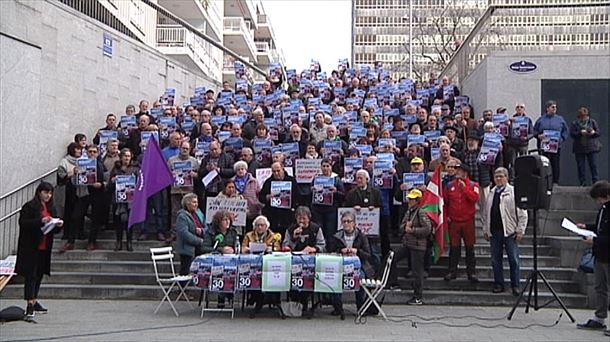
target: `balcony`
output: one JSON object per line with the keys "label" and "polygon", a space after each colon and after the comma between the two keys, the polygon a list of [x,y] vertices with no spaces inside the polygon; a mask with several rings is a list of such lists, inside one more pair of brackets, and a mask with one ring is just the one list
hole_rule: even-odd
{"label": "balcony", "polygon": [[254,37],[257,39],[275,39],[271,24],[269,20],[269,17],[265,14],[258,14],[257,17],[257,27],[255,31]]}
{"label": "balcony", "polygon": [[220,42],[222,38],[222,33],[221,29],[222,25],[222,19],[221,12],[216,1],[206,0],[183,0],[179,1],[171,0],[158,0],[159,5],[163,6],[168,10],[197,28],[202,32],[203,32]]}
{"label": "balcony", "polygon": [[257,56],[256,49],[254,42],[253,33],[249,26],[243,18],[233,18],[225,17],[223,21],[223,39],[225,47],[242,56],[248,57],[251,60],[256,61]]}
{"label": "balcony", "polygon": [[271,50],[269,46],[269,43],[265,42],[255,42],[256,49],[257,53],[257,60],[259,65],[268,65],[272,63],[272,59]]}
{"label": "balcony", "polygon": [[191,68],[199,70],[215,80],[220,81],[222,77],[221,70],[221,63],[220,59],[222,55],[219,49],[218,49],[186,29],[179,25],[157,25],[157,41],[156,46],[159,51],[164,54],[170,56]]}
{"label": "balcony", "polygon": [[250,20],[254,22],[254,26],[256,26],[256,9],[254,4],[252,0],[224,0],[224,16],[227,17],[245,18]]}
{"label": "balcony", "polygon": [[[229,55],[225,54],[223,58],[222,77],[222,82],[229,82],[234,87],[236,80],[234,62],[235,64],[236,59]],[[252,72],[250,68],[246,67],[246,75],[249,81],[253,83]],[[246,57],[242,57],[248,61],[250,60]]]}

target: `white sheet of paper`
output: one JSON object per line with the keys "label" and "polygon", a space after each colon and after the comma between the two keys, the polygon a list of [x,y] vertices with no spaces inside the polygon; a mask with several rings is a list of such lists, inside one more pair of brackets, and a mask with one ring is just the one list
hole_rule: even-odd
{"label": "white sheet of paper", "polygon": [[210,172],[202,179],[202,182],[206,188],[212,181],[217,175],[218,177],[218,172],[215,170],[214,170]]}
{"label": "white sheet of paper", "polygon": [[568,230],[584,237],[588,237],[590,236],[594,237],[598,237],[597,236],[594,232],[584,229],[577,227],[577,225],[568,219],[564,218],[561,225],[564,228]]}
{"label": "white sheet of paper", "polygon": [[54,229],[58,224],[63,223],[63,220],[62,220],[58,218],[52,218],[49,222],[42,227],[41,230],[44,235],[46,235]]}
{"label": "white sheet of paper", "polygon": [[265,243],[251,242],[250,242],[249,246],[251,254],[252,253],[258,253],[263,252],[265,251],[267,246],[266,245]]}
{"label": "white sheet of paper", "polygon": [[285,265],[283,262],[274,261],[270,261],[269,266],[270,274],[268,278],[269,282],[269,287],[281,287],[285,284],[286,280]]}

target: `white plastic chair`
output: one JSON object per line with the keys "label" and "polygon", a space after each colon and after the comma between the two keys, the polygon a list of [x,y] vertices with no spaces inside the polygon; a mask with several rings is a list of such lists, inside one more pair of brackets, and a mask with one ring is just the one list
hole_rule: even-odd
{"label": "white plastic chair", "polygon": [[377,300],[377,299],[383,292],[387,284],[392,263],[394,255],[394,251],[390,251],[386,260],[385,267],[382,274],[381,280],[375,279],[369,279],[365,278],[360,280],[360,283],[367,297],[363,305],[360,309],[357,314],[357,320],[361,320],[370,306],[375,305],[380,313],[384,318],[387,322],[387,317],[385,313],[382,309]]}
{"label": "white plastic chair", "polygon": [[[179,315],[174,305],[174,303],[177,303],[182,296],[192,308],[193,308],[185,292],[185,290],[188,285],[193,279],[193,275],[176,275],[173,261],[174,255],[171,245],[170,247],[155,248],[150,248],[151,256],[154,268],[156,280],[164,295],[161,301],[153,312],[156,314],[164,302],[167,301],[178,318]],[[158,267],[158,261],[168,260],[171,271],[171,278],[160,278]],[[173,304],[169,294],[174,290],[179,290],[179,293]]]}

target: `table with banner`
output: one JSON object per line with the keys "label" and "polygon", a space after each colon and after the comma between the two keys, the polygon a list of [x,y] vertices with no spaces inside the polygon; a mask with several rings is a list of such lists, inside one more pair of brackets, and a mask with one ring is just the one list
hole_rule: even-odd
{"label": "table with banner", "polygon": [[269,292],[305,291],[323,293],[334,293],[353,292],[360,289],[360,274],[361,264],[358,256],[344,256],[333,254],[322,254],[312,255],[293,253],[272,253],[263,255],[257,254],[207,254],[196,257],[191,264],[190,270],[195,276],[194,281],[195,285],[210,292],[225,293],[234,293],[238,291],[257,290]]}

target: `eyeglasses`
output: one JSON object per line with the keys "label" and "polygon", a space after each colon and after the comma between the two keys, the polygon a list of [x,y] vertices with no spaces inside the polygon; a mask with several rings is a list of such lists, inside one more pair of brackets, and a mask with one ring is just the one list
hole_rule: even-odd
{"label": "eyeglasses", "polygon": [[345,223],[351,223],[355,221],[351,220],[343,220],[340,222]]}
{"label": "eyeglasses", "polygon": [[98,151],[96,150],[90,150],[86,151],[90,154],[93,153],[98,153]]}

